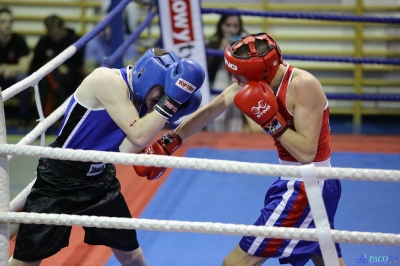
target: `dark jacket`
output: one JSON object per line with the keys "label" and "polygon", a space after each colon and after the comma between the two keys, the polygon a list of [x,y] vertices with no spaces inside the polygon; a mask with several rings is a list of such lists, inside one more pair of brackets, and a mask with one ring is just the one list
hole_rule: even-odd
{"label": "dark jacket", "polygon": [[[45,64],[47,63],[79,39],[79,36],[75,34],[75,31],[67,28],[67,35],[62,39],[58,42],[53,42],[49,36],[45,35],[41,37],[38,43],[35,48],[34,52],[34,56],[31,63],[30,68],[30,73],[36,71]],[[81,75],[83,70],[84,58],[84,48],[78,51],[70,58],[63,63],[69,68],[69,72],[72,78]]]}

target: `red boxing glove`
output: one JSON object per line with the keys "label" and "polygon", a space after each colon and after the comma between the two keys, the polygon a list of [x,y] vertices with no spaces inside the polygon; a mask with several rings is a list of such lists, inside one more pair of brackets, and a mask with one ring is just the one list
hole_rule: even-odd
{"label": "red boxing glove", "polygon": [[268,84],[262,81],[257,82],[253,81],[249,81],[238,91],[234,98],[235,105],[245,114],[264,129],[272,137],[276,138],[282,135],[287,129],[287,125],[285,119],[278,113],[278,105],[274,93]]}
{"label": "red boxing glove", "polygon": [[[182,145],[182,140],[178,134],[177,135],[174,131],[170,131],[166,133],[159,139],[151,145],[148,145],[144,150],[139,153],[141,154],[168,155],[170,155]],[[162,176],[167,169],[163,167],[143,166],[139,165],[134,165],[133,167],[138,175],[143,177],[147,177],[148,180],[155,180]]]}

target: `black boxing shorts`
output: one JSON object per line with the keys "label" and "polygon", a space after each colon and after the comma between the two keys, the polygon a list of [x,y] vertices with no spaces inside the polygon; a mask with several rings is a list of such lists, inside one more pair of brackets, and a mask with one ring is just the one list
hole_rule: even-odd
{"label": "black boxing shorts", "polygon": [[[88,162],[64,161],[45,158],[40,158],[37,170],[37,178],[27,198],[23,212],[68,214],[131,218],[130,212],[124,198],[120,192],[120,184],[117,178],[114,165],[104,163],[104,167]],[[37,224],[20,224],[19,230],[16,239],[14,258],[23,261],[32,261],[41,260],[55,254],[64,247],[68,246],[71,229],[71,226],[61,226]],[[85,231],[84,242],[91,245],[104,245],[118,250],[127,251],[136,250],[139,246],[135,230],[98,228],[94,227],[83,227]]]}

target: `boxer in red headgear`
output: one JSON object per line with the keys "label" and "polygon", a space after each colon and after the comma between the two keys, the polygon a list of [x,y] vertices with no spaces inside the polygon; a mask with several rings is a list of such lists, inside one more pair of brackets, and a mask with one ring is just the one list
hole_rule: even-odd
{"label": "boxer in red headgear", "polygon": [[[268,134],[275,138],[279,137],[287,128],[287,124],[278,111],[278,106],[272,91],[269,86],[276,75],[280,65],[283,62],[280,49],[273,38],[264,33],[244,37],[237,41],[232,43],[225,48],[225,66],[227,70],[233,74],[233,77],[243,84],[249,81],[259,82],[257,83],[248,82],[248,89],[243,89],[239,94],[235,96],[235,103],[238,108],[255,122],[261,126]],[[258,96],[252,86],[263,87],[259,92],[265,94],[262,101],[258,101]],[[256,41],[258,44],[259,49],[256,48]]]}
{"label": "boxer in red headgear", "polygon": [[[278,150],[279,163],[286,165],[314,164],[323,167],[330,167],[330,138],[328,102],[321,84],[316,77],[306,71],[291,66],[282,60],[281,51],[274,39],[265,33],[249,35],[231,43],[225,50],[225,60],[226,68],[233,76],[235,82],[209,103],[190,115],[181,125],[176,128],[174,134],[184,140],[201,130],[227,109],[234,104],[263,130],[272,137]],[[260,265],[269,258],[279,258],[281,264],[289,264],[297,266],[305,265],[311,259],[315,265],[325,265],[318,242],[286,239],[273,239],[260,237],[244,236],[237,247],[224,259],[223,266],[238,265]],[[254,224],[260,226],[315,228],[313,217],[308,202],[303,180],[296,177],[280,177],[266,193],[264,205]],[[328,179],[319,182],[326,210],[320,210],[325,222],[334,228],[334,218],[341,193],[341,185],[338,179]],[[341,255],[340,246],[335,244],[339,265],[345,265]],[[265,141],[263,137],[260,141],[260,147]],[[318,210],[314,210],[318,214]]]}

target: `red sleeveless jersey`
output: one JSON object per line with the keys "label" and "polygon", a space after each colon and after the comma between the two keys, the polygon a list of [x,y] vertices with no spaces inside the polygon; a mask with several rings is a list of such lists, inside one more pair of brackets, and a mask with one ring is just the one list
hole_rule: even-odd
{"label": "red sleeveless jersey", "polygon": [[[284,74],[278,89],[276,98],[278,103],[279,112],[287,123],[289,128],[295,131],[293,116],[289,111],[287,107],[286,101],[286,97],[293,73],[295,69],[287,64],[286,65],[287,67]],[[320,162],[326,160],[330,157],[330,137],[329,114],[329,109],[328,103],[323,111],[323,117],[316,156],[313,162]],[[297,161],[283,146],[277,139],[274,139],[275,145],[277,147],[278,155],[281,160],[296,162]]]}

